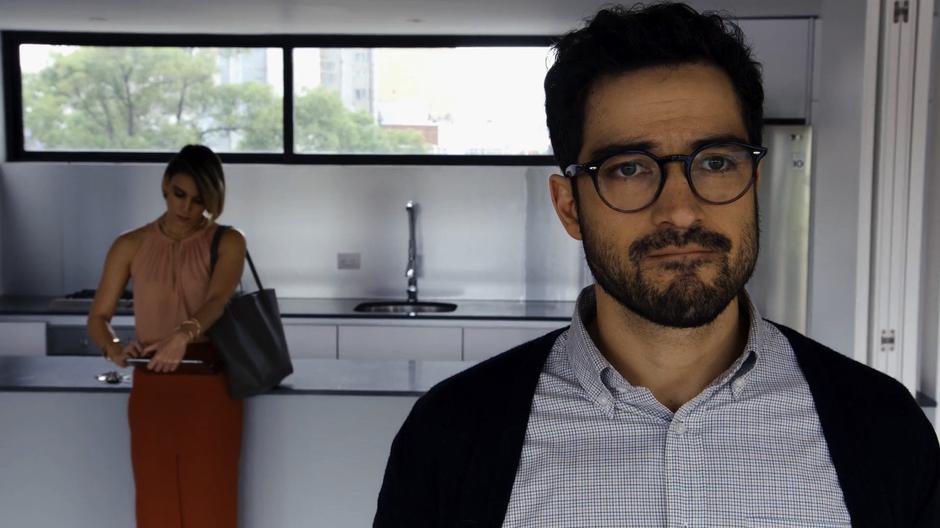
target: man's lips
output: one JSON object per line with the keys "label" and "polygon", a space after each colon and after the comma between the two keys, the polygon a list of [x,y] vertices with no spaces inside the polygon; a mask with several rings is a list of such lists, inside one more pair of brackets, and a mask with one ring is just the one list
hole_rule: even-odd
{"label": "man's lips", "polygon": [[696,247],[688,247],[690,248],[674,249],[666,249],[652,252],[646,256],[650,258],[674,258],[707,256],[715,253],[715,251]]}

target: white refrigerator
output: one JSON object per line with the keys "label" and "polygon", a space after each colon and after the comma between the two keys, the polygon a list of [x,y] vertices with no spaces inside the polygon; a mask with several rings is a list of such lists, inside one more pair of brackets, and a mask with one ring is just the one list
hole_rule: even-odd
{"label": "white refrigerator", "polygon": [[760,248],[757,266],[747,288],[753,301],[764,317],[805,333],[807,320],[809,245],[811,210],[811,160],[812,130],[810,126],[773,125],[765,126],[763,143],[769,150],[764,160],[758,189],[759,201]]}

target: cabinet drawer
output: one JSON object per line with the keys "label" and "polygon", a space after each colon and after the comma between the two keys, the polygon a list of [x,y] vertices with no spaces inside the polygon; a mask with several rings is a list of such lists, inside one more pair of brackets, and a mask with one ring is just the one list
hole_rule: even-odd
{"label": "cabinet drawer", "polygon": [[0,356],[41,356],[46,354],[46,323],[42,321],[1,321],[0,326]]}
{"label": "cabinet drawer", "polygon": [[319,325],[299,323],[291,324],[286,322],[283,326],[288,347],[291,357],[298,358],[324,358],[335,359],[337,355],[337,327],[333,325]]}
{"label": "cabinet drawer", "polygon": [[[102,351],[88,338],[86,326],[82,325],[61,325],[49,324],[46,330],[46,354],[51,356],[100,355]],[[135,328],[131,326],[113,326],[114,333],[125,343],[135,338]]]}
{"label": "cabinet drawer", "polygon": [[339,326],[338,354],[340,359],[403,359],[426,360],[461,360],[462,329],[457,327],[378,326]]}
{"label": "cabinet drawer", "polygon": [[463,360],[482,360],[506,351],[516,346],[548,333],[552,329],[544,328],[515,328],[511,327],[499,328],[473,327],[475,328],[465,328],[463,334]]}

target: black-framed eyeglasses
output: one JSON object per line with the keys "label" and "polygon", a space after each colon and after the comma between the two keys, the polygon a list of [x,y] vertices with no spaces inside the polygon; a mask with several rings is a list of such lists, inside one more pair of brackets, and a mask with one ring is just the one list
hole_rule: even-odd
{"label": "black-framed eyeglasses", "polygon": [[584,164],[571,164],[565,170],[565,176],[572,179],[583,172],[589,174],[600,197],[608,207],[621,212],[637,212],[653,204],[659,197],[665,185],[667,174],[665,164],[671,162],[683,162],[684,174],[693,194],[708,204],[721,205],[731,203],[742,197],[752,186],[756,178],[759,162],[767,153],[766,147],[737,142],[722,142],[701,146],[688,155],[657,156],[643,150],[628,150],[600,158]]}

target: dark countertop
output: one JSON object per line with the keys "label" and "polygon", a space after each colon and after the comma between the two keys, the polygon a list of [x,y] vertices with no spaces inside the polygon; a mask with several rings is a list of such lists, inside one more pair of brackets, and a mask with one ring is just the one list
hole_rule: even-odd
{"label": "dark countertop", "polygon": [[[311,395],[397,396],[419,396],[439,382],[476,364],[472,361],[357,360],[321,359],[293,359],[295,373],[284,380],[283,384],[270,392],[268,396]],[[0,358],[0,392],[49,392],[62,393],[100,392],[128,393],[132,384],[132,369],[121,369],[99,357],[43,357],[12,356]],[[119,384],[110,384],[97,380],[97,376],[115,370],[129,378]],[[932,402],[918,400],[919,404],[932,423],[940,430],[937,421],[937,406]]]}
{"label": "dark countertop", "polygon": [[[282,385],[268,394],[277,395],[310,394],[342,395],[403,396],[419,396],[437,383],[475,364],[471,361],[358,360],[318,359],[293,359],[295,373],[285,379]],[[0,357],[0,392],[130,392],[133,368],[121,369],[99,357],[15,357]],[[131,378],[119,384],[110,384],[96,380],[97,375],[114,370]]]}
{"label": "dark countertop", "polygon": [[317,317],[405,319],[476,319],[570,321],[575,306],[575,302],[528,301],[444,300],[457,305],[457,310],[447,313],[427,313],[411,316],[404,314],[372,314],[355,312],[353,307],[362,302],[374,301],[376,299],[323,299],[279,298],[279,307],[283,317]]}
{"label": "dark countertop", "polygon": [[[475,300],[445,300],[457,304],[455,312],[418,314],[414,316],[403,314],[373,314],[354,312],[354,307],[361,302],[373,301],[377,299],[279,298],[279,307],[283,318],[351,318],[374,319],[444,319],[570,321],[575,305],[574,301],[497,301]],[[71,303],[67,305],[53,304],[53,296],[0,296],[0,315],[87,315],[90,304]],[[116,315],[133,315],[132,309],[118,308]]]}
{"label": "dark countertop", "polygon": [[[26,296],[16,295],[2,295],[0,299],[0,315],[87,315],[91,303],[83,304],[76,302],[60,305],[54,305],[53,301],[56,297],[33,295]],[[133,315],[132,309],[119,307],[116,311],[116,315]]]}

